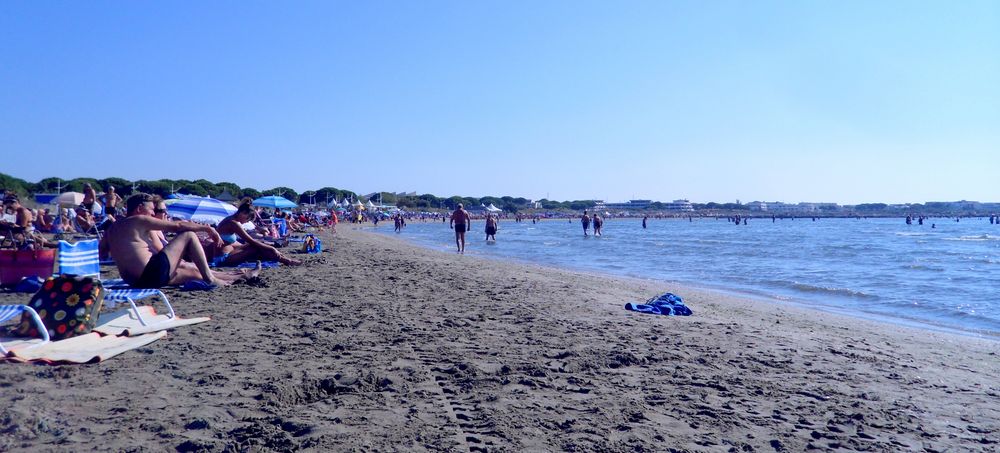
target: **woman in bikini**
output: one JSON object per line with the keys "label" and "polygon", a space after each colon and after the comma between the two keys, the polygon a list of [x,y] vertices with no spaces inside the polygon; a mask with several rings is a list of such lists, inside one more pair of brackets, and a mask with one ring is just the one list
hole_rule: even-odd
{"label": "woman in bikini", "polygon": [[301,261],[291,259],[283,255],[275,248],[259,241],[248,234],[242,225],[254,219],[256,215],[250,198],[245,198],[240,203],[235,214],[225,218],[216,228],[224,243],[222,251],[224,255],[216,261],[223,265],[237,265],[244,262],[261,260],[278,261],[287,265],[300,265]]}

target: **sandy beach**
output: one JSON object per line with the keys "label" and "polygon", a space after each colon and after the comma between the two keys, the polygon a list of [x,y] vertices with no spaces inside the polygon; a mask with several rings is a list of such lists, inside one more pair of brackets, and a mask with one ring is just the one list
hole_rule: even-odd
{"label": "sandy beach", "polygon": [[[182,316],[212,316],[211,322],[173,330],[162,340],[96,365],[57,366],[0,364],[0,450],[5,451],[427,451],[1000,451],[1000,342],[914,329],[687,288],[672,283],[624,279],[438,252],[343,225],[336,236],[324,236],[325,253],[305,256],[306,266],[265,270],[268,288],[235,286],[204,293],[168,292]],[[661,317],[624,311],[624,302],[644,300],[666,290],[682,296],[695,315],[688,317]],[[28,295],[4,293],[0,303],[26,303]]]}

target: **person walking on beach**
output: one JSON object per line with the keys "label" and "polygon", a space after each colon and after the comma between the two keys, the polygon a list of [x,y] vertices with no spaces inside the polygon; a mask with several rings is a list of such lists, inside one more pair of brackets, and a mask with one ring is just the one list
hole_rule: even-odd
{"label": "person walking on beach", "polygon": [[456,244],[459,253],[464,253],[465,243],[465,233],[471,230],[471,215],[464,209],[463,204],[459,203],[450,218],[449,227],[455,230],[456,238]]}
{"label": "person walking on beach", "polygon": [[496,241],[495,235],[498,229],[498,225],[497,218],[491,213],[487,215],[485,222],[486,224],[485,229],[486,237],[486,241],[490,241],[491,237],[494,242]]}
{"label": "person walking on beach", "polygon": [[585,210],[581,218],[581,223],[583,228],[584,236],[587,237],[590,226],[591,219],[586,210]]}

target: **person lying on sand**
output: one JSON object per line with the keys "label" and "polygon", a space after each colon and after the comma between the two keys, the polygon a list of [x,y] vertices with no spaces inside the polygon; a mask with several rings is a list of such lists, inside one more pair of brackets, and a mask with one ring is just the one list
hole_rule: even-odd
{"label": "person lying on sand", "polygon": [[[222,273],[211,271],[204,251],[195,232],[204,232],[212,236],[217,244],[222,242],[217,233],[210,226],[187,222],[170,222],[153,217],[154,205],[152,196],[141,192],[129,197],[126,202],[127,217],[111,224],[102,246],[114,258],[122,278],[131,285],[138,288],[159,288],[170,285],[179,285],[199,279],[209,284],[228,285],[245,277],[242,272]],[[150,246],[154,231],[179,233],[158,252],[154,253]],[[182,265],[182,258],[190,261],[193,265]]]}
{"label": "person lying on sand", "polygon": [[256,217],[251,199],[245,198],[240,203],[235,214],[227,217],[220,222],[217,229],[223,243],[222,251],[224,255],[221,264],[226,265],[237,265],[244,262],[260,260],[277,261],[287,265],[299,265],[303,262],[286,257],[275,248],[259,241],[246,232],[242,225]]}

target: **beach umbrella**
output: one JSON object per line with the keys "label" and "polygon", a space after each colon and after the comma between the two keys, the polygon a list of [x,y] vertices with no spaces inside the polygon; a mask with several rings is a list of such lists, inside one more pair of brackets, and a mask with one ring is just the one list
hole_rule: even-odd
{"label": "beach umbrella", "polygon": [[283,197],[273,195],[259,198],[254,200],[252,204],[256,206],[268,208],[293,208],[297,206],[297,204]]}
{"label": "beach umbrella", "polygon": [[167,206],[168,214],[173,217],[184,219],[196,222],[214,224],[221,222],[226,217],[237,212],[237,208],[227,203],[211,198],[192,197],[177,199]]}
{"label": "beach umbrella", "polygon": [[77,192],[66,192],[61,194],[55,198],[54,202],[59,205],[68,205],[77,206],[82,203],[84,198],[84,194]]}

